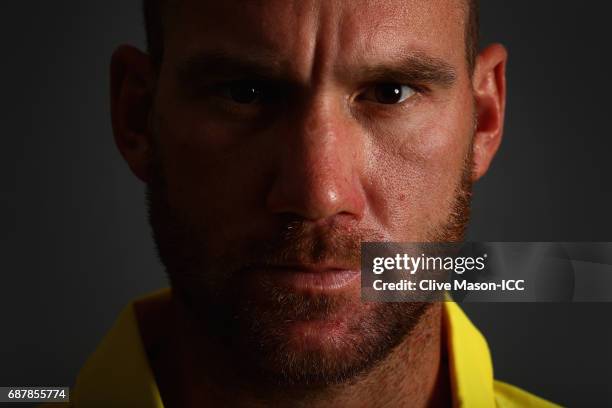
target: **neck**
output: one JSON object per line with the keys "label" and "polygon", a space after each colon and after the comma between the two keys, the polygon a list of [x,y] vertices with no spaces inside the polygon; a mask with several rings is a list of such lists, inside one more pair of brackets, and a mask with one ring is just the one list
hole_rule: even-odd
{"label": "neck", "polygon": [[206,405],[252,406],[331,407],[342,406],[429,407],[450,405],[448,371],[443,351],[442,330],[442,304],[433,304],[424,315],[408,337],[383,361],[373,369],[348,383],[317,389],[283,389],[247,380],[228,363],[229,359],[223,356],[225,352],[201,335],[196,323],[180,301],[174,298],[163,305],[139,305],[136,309],[144,343],[165,407],[192,407]]}

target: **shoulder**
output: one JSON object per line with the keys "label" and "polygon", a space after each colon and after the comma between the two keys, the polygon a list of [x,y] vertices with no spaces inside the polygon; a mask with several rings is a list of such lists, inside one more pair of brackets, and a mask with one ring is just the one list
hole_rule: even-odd
{"label": "shoulder", "polygon": [[502,408],[524,407],[525,408],[556,408],[560,406],[543,399],[512,385],[496,380],[494,382],[494,391],[496,406]]}

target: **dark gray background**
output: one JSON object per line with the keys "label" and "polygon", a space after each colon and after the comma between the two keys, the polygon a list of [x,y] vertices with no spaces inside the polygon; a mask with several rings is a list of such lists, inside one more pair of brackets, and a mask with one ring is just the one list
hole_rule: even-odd
{"label": "dark gray background", "polygon": [[[123,42],[143,44],[142,22],[137,1],[67,1],[3,2],[0,7],[2,52],[2,132],[0,148],[0,278],[0,385],[71,385],[79,368],[128,300],[167,284],[154,252],[144,211],[143,188],[131,175],[113,145],[109,122],[108,93],[108,60],[114,47]],[[510,50],[508,112],[504,144],[489,175],[477,186],[470,239],[496,241],[612,241],[610,211],[612,204],[609,116],[611,104],[609,23],[601,2],[516,1],[484,0],[482,15],[483,42],[502,41]],[[560,403],[575,406],[599,406],[612,404],[612,304],[472,304],[465,308],[491,344],[497,377]]]}

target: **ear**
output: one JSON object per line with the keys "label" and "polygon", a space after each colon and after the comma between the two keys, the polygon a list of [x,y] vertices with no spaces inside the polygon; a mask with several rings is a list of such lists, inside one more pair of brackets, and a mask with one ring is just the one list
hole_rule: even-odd
{"label": "ear", "polygon": [[116,145],[132,171],[140,180],[147,182],[149,178],[148,171],[152,153],[149,123],[149,119],[153,104],[153,94],[155,75],[150,57],[136,48],[131,46],[123,45],[116,49],[112,56],[110,69],[111,79],[111,111],[113,132]]}
{"label": "ear", "polygon": [[477,121],[475,132],[473,148],[473,159],[474,163],[473,174],[473,181],[480,179],[487,171],[499,147],[502,140],[505,110],[506,84],[505,74],[508,55],[506,49],[501,44],[493,44],[482,51],[477,58],[473,78],[473,89],[475,102]]}

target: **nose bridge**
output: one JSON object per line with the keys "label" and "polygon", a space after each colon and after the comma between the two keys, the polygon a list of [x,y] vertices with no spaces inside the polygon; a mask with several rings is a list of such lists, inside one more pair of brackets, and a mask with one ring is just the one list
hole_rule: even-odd
{"label": "nose bridge", "polygon": [[339,163],[340,150],[344,147],[349,147],[343,145],[343,134],[344,132],[342,120],[339,110],[329,99],[324,96],[320,96],[310,103],[305,110],[301,126],[297,129],[296,141],[303,151],[305,163],[313,165],[313,170],[322,172],[328,166]]}
{"label": "nose bridge", "polygon": [[297,112],[284,139],[287,141],[282,160],[268,202],[274,212],[290,212],[307,219],[316,220],[330,217],[339,214],[350,215],[356,219],[362,216],[364,202],[359,181],[360,157],[358,153],[359,137],[354,131],[350,118],[330,92],[320,91],[309,97]]}
{"label": "nose bridge", "polygon": [[317,200],[324,205],[339,200],[343,190],[348,189],[353,176],[350,149],[350,144],[344,134],[343,121],[335,107],[328,101],[322,98],[313,102],[307,111],[301,128],[296,136],[301,147],[301,160],[304,172],[303,179],[308,188],[312,200]]}

